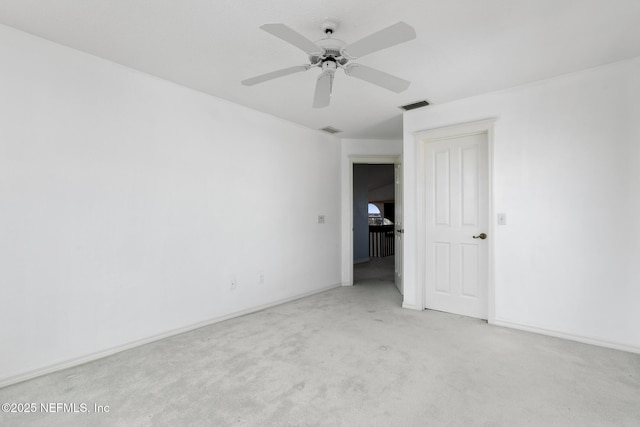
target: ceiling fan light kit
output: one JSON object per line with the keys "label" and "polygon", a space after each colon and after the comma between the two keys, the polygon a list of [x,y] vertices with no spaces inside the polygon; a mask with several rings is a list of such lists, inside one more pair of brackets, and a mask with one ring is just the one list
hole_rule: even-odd
{"label": "ceiling fan light kit", "polygon": [[305,71],[318,66],[322,71],[317,80],[313,103],[313,108],[321,108],[329,106],[336,69],[343,69],[346,75],[360,79],[397,93],[404,91],[409,87],[410,82],[379,70],[352,62],[351,61],[366,55],[416,38],[415,29],[404,22],[399,22],[350,44],[331,36],[339,26],[336,20],[325,20],[321,27],[326,36],[315,43],[285,25],[276,23],[261,25],[261,29],[304,51],[308,55],[309,64],[290,67],[257,76],[242,81],[243,85],[250,86],[287,75]]}

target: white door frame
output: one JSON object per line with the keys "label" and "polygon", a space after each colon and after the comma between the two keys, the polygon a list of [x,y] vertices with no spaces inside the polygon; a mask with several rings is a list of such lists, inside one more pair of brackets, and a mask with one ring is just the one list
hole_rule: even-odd
{"label": "white door frame", "polygon": [[348,155],[349,167],[347,189],[349,202],[346,207],[346,212],[349,223],[349,228],[348,237],[342,251],[342,259],[343,271],[346,277],[343,286],[353,286],[353,164],[394,164],[402,160],[400,155],[375,155],[371,156],[363,155]]}
{"label": "white door frame", "polygon": [[[477,121],[415,132],[414,136],[417,147],[416,159],[424,159],[426,145],[430,142],[464,136],[483,133],[487,134],[488,196],[488,229],[487,233],[489,236],[488,243],[487,314],[487,323],[495,324],[495,293],[494,270],[494,246],[495,242],[494,223],[493,172],[493,131],[495,119]],[[417,261],[417,300],[421,305],[420,309],[426,308],[425,293],[426,279],[425,262],[419,261],[425,259],[426,253],[425,241],[426,201],[424,186],[426,174],[426,166],[423,161],[418,161],[416,173],[417,185],[416,198],[417,222],[416,226],[417,240],[416,257]]]}

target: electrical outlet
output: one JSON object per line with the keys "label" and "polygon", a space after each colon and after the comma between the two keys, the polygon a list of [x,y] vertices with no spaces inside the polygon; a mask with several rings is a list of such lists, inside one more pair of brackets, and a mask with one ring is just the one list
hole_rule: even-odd
{"label": "electrical outlet", "polygon": [[264,284],[264,272],[260,271],[258,274],[258,283],[260,284]]}
{"label": "electrical outlet", "polygon": [[324,224],[325,222],[325,215],[318,215],[318,224]]}

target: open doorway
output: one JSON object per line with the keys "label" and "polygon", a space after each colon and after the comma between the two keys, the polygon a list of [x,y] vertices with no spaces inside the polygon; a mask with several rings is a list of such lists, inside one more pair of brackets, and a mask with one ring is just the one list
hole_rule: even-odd
{"label": "open doorway", "polygon": [[353,285],[365,285],[371,283],[387,282],[393,285],[395,277],[395,260],[396,244],[395,229],[396,195],[395,164],[387,164],[353,163]]}

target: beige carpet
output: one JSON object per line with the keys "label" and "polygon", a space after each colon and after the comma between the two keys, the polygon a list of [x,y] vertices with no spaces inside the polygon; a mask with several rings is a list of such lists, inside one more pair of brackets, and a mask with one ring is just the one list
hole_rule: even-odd
{"label": "beige carpet", "polygon": [[362,279],[356,286],[337,289],[153,343],[100,360],[9,387],[0,390],[0,402],[17,402],[85,404],[91,412],[96,404],[110,407],[108,413],[62,413],[0,414],[0,425],[81,426],[95,425],[114,426],[480,426],[570,426],[640,426],[640,356],[489,325],[479,320],[432,311],[418,312],[399,308],[402,299],[390,280]]}

